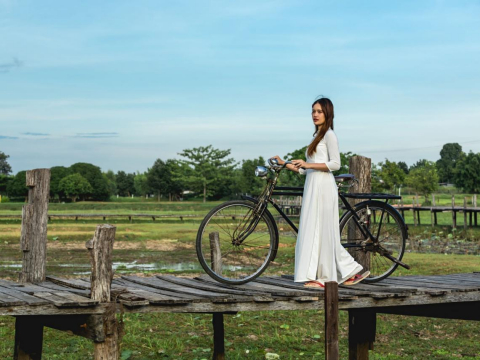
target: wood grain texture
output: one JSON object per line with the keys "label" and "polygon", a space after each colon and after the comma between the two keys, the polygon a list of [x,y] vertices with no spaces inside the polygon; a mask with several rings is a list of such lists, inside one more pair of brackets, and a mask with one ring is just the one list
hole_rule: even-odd
{"label": "wood grain texture", "polygon": [[22,220],[20,244],[23,256],[22,267],[19,277],[20,282],[25,283],[37,283],[45,280],[46,270],[46,255],[48,212],[48,206],[50,186],[50,169],[37,169],[26,172],[26,183],[29,188],[28,195],[28,204],[24,205],[22,211]]}

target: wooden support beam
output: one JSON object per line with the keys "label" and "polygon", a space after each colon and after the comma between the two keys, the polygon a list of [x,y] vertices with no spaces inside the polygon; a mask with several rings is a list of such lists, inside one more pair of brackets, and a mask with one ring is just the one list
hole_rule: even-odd
{"label": "wooden support beam", "polygon": [[28,282],[33,283],[37,283],[45,281],[46,269],[46,252],[47,236],[48,214],[48,205],[50,186],[50,169],[37,169],[26,172],[26,186],[29,188],[28,193],[28,204],[24,205],[22,209],[22,220],[20,246],[23,253],[23,258],[22,269],[19,278],[20,282],[24,283]]}
{"label": "wooden support beam", "polygon": [[214,345],[213,360],[224,360],[225,358],[224,332],[224,317],[223,313],[213,313],[213,317],[212,321],[214,333]]}
{"label": "wooden support beam", "polygon": [[[224,329],[224,317],[223,313],[213,313],[212,323],[213,327],[214,339],[213,337],[214,347],[213,360],[225,360]],[[222,274],[222,269],[221,252],[219,240],[219,232],[211,232],[209,236],[211,252],[211,267],[213,271],[217,274]]]}
{"label": "wooden support beam", "polygon": [[338,325],[339,320],[338,299],[338,283],[333,281],[325,283],[325,295],[324,299],[325,319],[325,360],[339,360]]}
{"label": "wooden support beam", "polygon": [[[98,225],[95,232],[94,239],[87,241],[86,246],[89,251],[92,265],[91,282],[91,299],[99,301],[103,303],[107,303],[111,301],[111,284],[113,277],[112,256],[116,227],[109,225]],[[115,315],[115,303],[113,302],[110,310],[102,318],[103,326],[105,334],[105,342],[95,343],[94,352],[94,360],[119,359],[119,347],[121,339],[122,327]]]}
{"label": "wooden support beam", "polygon": [[374,311],[367,309],[363,309],[359,310],[349,310],[349,360],[369,360],[368,351],[373,349],[373,344],[375,340],[376,328],[376,314]]}
{"label": "wooden support beam", "polygon": [[[371,159],[366,157],[360,156],[352,156],[349,161],[349,169],[350,173],[354,175],[358,182],[356,187],[351,187],[349,192],[354,193],[371,193]],[[370,270],[370,258],[369,254],[362,251],[352,251],[351,254],[358,263],[362,265],[365,271]],[[350,199],[349,201],[352,206],[361,201],[363,201],[359,199]],[[359,238],[352,233],[352,239],[357,239]],[[352,229],[353,233],[356,229]]]}
{"label": "wooden support beam", "polygon": [[67,331],[79,336],[89,339],[95,342],[101,342],[105,341],[105,335],[102,316],[98,315],[53,315],[43,317],[43,326],[62,331]]}
{"label": "wooden support beam", "polygon": [[464,197],[464,206],[463,210],[464,216],[464,230],[467,230],[467,199],[468,198]]}
{"label": "wooden support beam", "polygon": [[42,356],[43,332],[43,325],[39,316],[16,316],[15,332],[14,360],[41,360]]}
{"label": "wooden support beam", "polygon": [[456,196],[452,195],[452,200],[451,198],[452,206],[452,228],[455,229],[456,227],[456,213],[454,209],[455,207],[455,197]]}

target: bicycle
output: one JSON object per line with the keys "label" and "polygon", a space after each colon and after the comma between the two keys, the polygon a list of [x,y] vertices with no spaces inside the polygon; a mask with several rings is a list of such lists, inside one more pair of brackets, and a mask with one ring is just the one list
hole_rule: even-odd
{"label": "bicycle", "polygon": [[[196,249],[198,259],[202,267],[213,279],[226,284],[243,284],[256,278],[275,260],[279,245],[279,233],[277,224],[272,214],[267,208],[270,203],[293,230],[297,234],[298,228],[271,197],[275,195],[303,196],[303,188],[291,187],[276,187],[279,175],[289,162],[281,165],[274,159],[269,159],[268,167],[258,166],[255,171],[255,175],[266,180],[266,185],[259,197],[242,196],[242,200],[227,201],[213,208],[202,221],[197,234]],[[406,240],[408,236],[407,227],[402,216],[388,201],[402,198],[396,195],[373,193],[341,193],[340,188],[349,188],[355,185],[356,180],[352,174],[344,174],[335,177],[339,190],[339,196],[346,210],[339,220],[341,243],[351,254],[359,252],[369,266],[370,276],[363,283],[374,283],[391,275],[399,265],[407,269],[411,268],[401,261],[404,254]],[[366,200],[352,206],[346,198]]]}

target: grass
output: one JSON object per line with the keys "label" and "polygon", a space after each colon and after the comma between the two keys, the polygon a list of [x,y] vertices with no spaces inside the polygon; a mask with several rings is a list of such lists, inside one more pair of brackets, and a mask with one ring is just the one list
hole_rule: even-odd
{"label": "grass", "polygon": [[[267,352],[278,354],[281,359],[324,359],[324,315],[322,311],[265,311],[261,312],[245,312],[225,316],[226,355],[228,359],[264,359]],[[476,322],[409,317],[390,315],[378,315],[376,349],[370,353],[371,359],[480,359],[480,324]],[[193,244],[199,224],[199,220],[163,221],[133,222],[118,221],[114,257],[117,267],[116,274],[136,273],[148,275],[167,272],[188,276],[202,273],[198,268],[189,269],[187,265],[197,263]],[[211,314],[128,314],[124,316],[126,334],[122,342],[122,359],[138,360],[145,359],[211,359],[213,348]],[[48,274],[70,276],[88,276],[89,260],[84,244],[93,234],[97,222],[65,221],[50,222],[48,229]],[[480,256],[471,255],[421,254],[407,251],[403,260],[412,266],[412,270],[398,269],[394,275],[443,274],[479,271]],[[85,339],[50,329],[44,329],[44,359],[84,359],[93,357],[93,344]],[[20,227],[18,222],[0,222],[0,273],[2,278],[16,279],[17,268],[6,265],[20,265],[21,255],[19,248]],[[295,239],[285,228],[282,233],[281,244],[286,244],[278,250],[277,266],[271,266],[267,271],[272,274],[293,273]],[[429,238],[434,233],[444,232],[444,239],[478,241],[479,235],[478,230],[458,231],[450,239],[451,229],[446,225],[433,230],[427,225],[415,227],[410,226],[411,237]],[[13,354],[14,319],[10,317],[0,317],[0,358],[11,358]],[[348,321],[346,312],[340,312],[340,359],[348,358]],[[200,203],[194,204],[187,203],[175,210],[182,211],[189,207],[195,211],[206,211],[214,205],[208,202],[208,209]],[[157,264],[157,268],[144,270],[140,265]],[[176,211],[167,207],[158,211]],[[116,208],[121,212],[126,208]],[[159,269],[164,264],[167,269]],[[133,205],[127,202],[124,207]]]}

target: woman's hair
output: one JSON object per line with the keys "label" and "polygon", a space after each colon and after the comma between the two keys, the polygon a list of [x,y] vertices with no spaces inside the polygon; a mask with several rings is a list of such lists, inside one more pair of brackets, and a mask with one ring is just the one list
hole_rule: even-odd
{"label": "woman's hair", "polygon": [[333,122],[334,116],[334,108],[333,104],[330,99],[324,97],[317,99],[312,105],[312,109],[315,104],[320,105],[325,116],[325,121],[319,132],[319,126],[315,124],[315,132],[314,134],[315,138],[308,147],[307,152],[308,156],[312,157],[316,150],[317,145],[321,141],[330,127],[333,131],[334,126]]}

